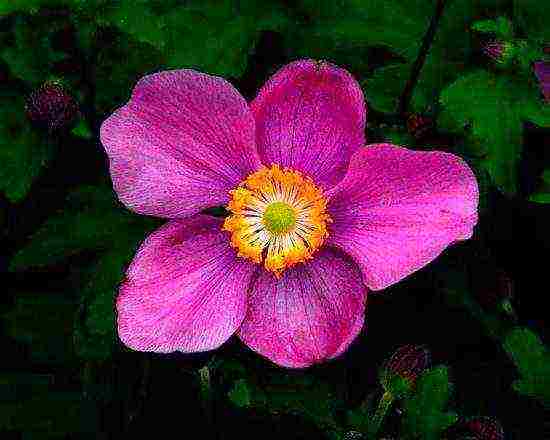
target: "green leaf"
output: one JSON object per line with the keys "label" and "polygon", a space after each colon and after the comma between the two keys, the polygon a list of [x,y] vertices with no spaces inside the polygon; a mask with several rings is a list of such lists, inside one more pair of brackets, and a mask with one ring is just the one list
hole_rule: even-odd
{"label": "green leaf", "polygon": [[77,307],[75,300],[59,294],[43,293],[19,293],[15,298],[15,305],[11,310],[2,316],[5,330],[10,337],[23,344],[28,346],[31,359],[36,362],[43,363],[62,363],[73,359],[74,355],[72,340],[72,328],[74,317]]}
{"label": "green leaf", "polygon": [[41,17],[18,16],[14,21],[12,31],[14,36],[10,40],[11,44],[7,44],[0,48],[0,58],[7,63],[12,74],[36,87],[48,79],[54,63],[64,58],[65,54],[54,50],[51,45],[51,37],[53,33],[61,28],[63,22],[58,19],[45,20]]}
{"label": "green leaf", "polygon": [[23,199],[29,191],[32,183],[38,176],[40,171],[53,155],[53,145],[34,131],[25,115],[23,97],[9,93],[2,93],[0,107],[0,189],[10,201],[17,202]]}
{"label": "green leaf", "polygon": [[550,4],[547,2],[543,2],[535,0],[514,0],[513,10],[515,19],[519,23],[530,38],[535,39],[542,43],[550,41],[550,28],[548,25],[548,18],[550,15]]}
{"label": "green leaf", "polygon": [[472,29],[482,33],[494,33],[497,38],[507,40],[513,38],[514,35],[512,22],[508,18],[500,16],[495,19],[479,20],[472,24]]}
{"label": "green leaf", "polygon": [[79,356],[88,359],[104,359],[109,357],[113,347],[115,326],[114,319],[114,300],[118,285],[122,280],[126,269],[140,242],[146,237],[147,233],[159,225],[159,220],[135,215],[119,205],[111,188],[106,186],[83,186],[70,193],[64,209],[47,220],[31,238],[29,243],[16,254],[10,265],[11,270],[20,270],[56,264],[71,256],[86,251],[95,251],[98,255],[98,260],[83,273],[84,285],[79,289],[82,299],[82,306],[75,322],[75,335],[76,351]]}
{"label": "green leaf", "polygon": [[432,440],[440,439],[442,432],[457,421],[458,417],[456,413],[445,411],[451,394],[452,387],[448,377],[448,371],[446,367],[440,366],[431,369],[425,372],[417,381],[415,393],[404,400],[404,412],[402,422],[403,429],[407,434],[407,438],[415,439]]}
{"label": "green leaf", "polygon": [[[437,27],[433,42],[429,50],[413,92],[409,110],[415,112],[423,112],[430,104],[435,102],[442,88],[457,78],[464,71],[465,62],[472,50],[470,36],[466,31],[469,25],[472,16],[478,16],[489,6],[496,8],[503,2],[499,0],[489,0],[482,2],[470,0],[456,0],[446,3],[444,12]],[[388,112],[394,112],[397,108],[398,99],[404,89],[412,68],[412,62],[416,58],[419,48],[419,44],[428,28],[429,21],[436,11],[432,3],[431,9],[426,9],[427,22],[418,18],[418,22],[422,24],[422,33],[417,38],[418,44],[402,62],[393,62],[388,65],[376,69],[373,75],[362,82],[369,104],[379,111]],[[400,27],[399,20],[396,18],[390,28]],[[397,52],[401,55],[407,52]]]}
{"label": "green leaf", "polygon": [[550,169],[546,169],[543,173],[541,177],[542,182],[537,191],[530,196],[528,200],[539,203],[550,203]]}
{"label": "green leaf", "polygon": [[95,66],[95,105],[100,113],[109,113],[126,102],[129,98],[133,88],[141,77],[147,74],[162,70],[165,63],[164,55],[151,45],[137,41],[131,36],[123,34],[114,36],[109,44],[101,45],[98,51]]}
{"label": "green leaf", "polygon": [[236,381],[233,387],[230,391],[228,395],[229,399],[238,407],[247,407],[251,405],[251,400],[250,391],[246,381],[243,379],[239,379],[241,380]]}
{"label": "green leaf", "polygon": [[19,270],[56,264],[66,258],[86,250],[100,251],[110,249],[119,242],[126,244],[129,237],[134,237],[141,234],[150,225],[155,223],[152,219],[136,215],[128,211],[117,203],[113,190],[106,186],[97,187],[91,186],[83,186],[69,194],[64,208],[48,219],[31,238],[29,243],[17,252],[10,264],[11,270]]}
{"label": "green leaf", "polygon": [[55,390],[54,377],[50,375],[2,372],[0,376],[0,432],[15,431],[27,434],[32,438],[38,435],[48,434],[48,438],[66,438],[80,432],[85,432],[86,428],[81,422],[81,396],[78,392]]}
{"label": "green leaf", "polygon": [[513,385],[514,389],[520,393],[534,398],[542,400],[545,405],[550,406],[550,352],[543,344],[539,337],[534,332],[527,328],[516,328],[508,333],[504,339],[503,346],[506,351],[517,367],[520,377]]}
{"label": "green leaf", "polygon": [[350,0],[342,2],[323,2],[303,0],[299,3],[300,13],[311,17],[285,35],[287,44],[297,56],[327,59],[350,70],[361,78],[372,71],[373,66],[369,59],[372,48],[384,48],[391,59],[399,59],[400,63],[377,69],[373,75],[362,82],[369,105],[380,111],[394,111],[397,99],[403,88],[434,10],[434,5],[431,0],[395,1],[378,0],[366,2],[358,0]]}
{"label": "green leaf", "polygon": [[260,373],[256,374],[257,366],[247,370],[241,364],[237,367],[234,362],[230,362],[228,371],[225,360],[217,365],[222,376],[231,383],[229,398],[239,407],[253,408],[273,414],[291,414],[298,415],[313,423],[323,430],[333,432],[341,429],[335,417],[334,411],[338,403],[335,393],[330,384],[315,377],[298,372],[289,372],[285,370],[262,369]]}
{"label": "green leaf", "polygon": [[156,48],[162,55],[167,68],[179,68],[188,67],[223,76],[240,77],[246,68],[248,57],[256,42],[260,31],[279,29],[287,24],[285,9],[276,2],[264,2],[260,5],[252,0],[238,2],[234,0],[214,1],[192,1],[184,5],[175,5],[167,9],[155,7],[153,2],[124,0],[115,6],[105,8],[97,23],[115,26],[141,43],[149,44]]}
{"label": "green leaf", "polygon": [[523,122],[532,117],[533,103],[536,99],[531,86],[506,76],[498,76],[489,72],[478,71],[470,73],[454,82],[441,93],[440,100],[443,109],[438,118],[438,124],[441,129],[451,132],[464,134],[466,138],[467,153],[480,159],[482,165],[487,171],[496,185],[505,193],[514,194],[517,190],[517,171],[523,144]]}

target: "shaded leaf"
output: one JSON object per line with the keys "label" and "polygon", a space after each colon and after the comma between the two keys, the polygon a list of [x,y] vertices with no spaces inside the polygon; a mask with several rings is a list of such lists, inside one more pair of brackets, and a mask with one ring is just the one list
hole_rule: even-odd
{"label": "shaded leaf", "polygon": [[514,362],[519,372],[520,378],[514,382],[513,386],[515,390],[522,394],[542,400],[545,405],[550,406],[550,352],[543,344],[539,337],[534,332],[527,328],[516,328],[506,335],[503,342],[503,347]]}
{"label": "shaded leaf", "polygon": [[2,92],[0,106],[0,189],[10,201],[17,202],[23,199],[30,189],[32,183],[38,176],[44,165],[51,159],[54,149],[53,144],[33,130],[25,115],[23,97]]}
{"label": "shaded leaf", "polygon": [[72,340],[72,328],[77,305],[73,299],[61,295],[48,293],[19,293],[15,298],[15,305],[11,310],[2,316],[5,330],[9,336],[28,347],[30,356],[33,361],[45,363],[61,363],[71,360],[74,355]]}
{"label": "shaded leaf", "polygon": [[449,381],[448,372],[446,367],[441,366],[433,368],[425,372],[418,380],[415,393],[404,400],[404,412],[402,422],[402,426],[407,434],[407,438],[416,439],[436,440],[440,438],[442,432],[457,421],[458,417],[454,412],[447,412],[446,409],[451,392],[452,387]]}
{"label": "shaded leaf", "polygon": [[445,89],[439,98],[443,109],[437,122],[440,128],[449,132],[466,134],[467,155],[479,158],[481,164],[487,171],[496,185],[504,192],[514,194],[517,190],[517,171],[523,145],[523,121],[533,118],[534,109],[538,108],[532,87],[507,76],[498,76],[490,72],[478,71],[469,74],[459,79]]}

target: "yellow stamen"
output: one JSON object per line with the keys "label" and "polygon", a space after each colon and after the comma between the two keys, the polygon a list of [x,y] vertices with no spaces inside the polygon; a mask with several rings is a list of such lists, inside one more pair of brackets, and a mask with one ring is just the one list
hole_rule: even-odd
{"label": "yellow stamen", "polygon": [[327,236],[327,225],[331,220],[326,210],[326,202],[321,189],[316,186],[310,178],[303,176],[300,172],[273,165],[269,167],[263,167],[258,171],[248,176],[240,186],[231,191],[232,198],[227,207],[231,214],[224,222],[223,229],[231,233],[231,245],[238,251],[238,255],[249,259],[259,264],[263,263],[265,268],[280,277],[285,269],[307,260],[320,248]]}

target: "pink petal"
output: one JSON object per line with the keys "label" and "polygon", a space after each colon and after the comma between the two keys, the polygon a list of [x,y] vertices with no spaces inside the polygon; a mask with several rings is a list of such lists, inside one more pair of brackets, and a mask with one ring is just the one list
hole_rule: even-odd
{"label": "pink petal", "polygon": [[334,186],[344,175],[351,157],[365,142],[366,107],[363,94],[357,82],[347,71],[326,62],[317,62],[313,60],[301,60],[289,64],[277,72],[264,86],[251,104],[251,109],[256,119],[256,137],[258,150],[264,164],[269,165],[275,163],[302,171],[310,176],[325,189]]}
{"label": "pink petal", "polygon": [[240,338],[252,349],[279,365],[294,368],[306,367],[336,356],[344,351],[359,331],[363,323],[367,291],[362,281],[360,271],[348,257],[336,250],[324,249],[308,262],[286,270],[280,279],[265,271],[261,271],[258,278],[251,286],[246,317],[238,333]]}
{"label": "pink petal", "polygon": [[229,245],[227,236],[221,230],[222,220],[200,215],[188,219],[171,221],[150,235],[142,245],[127,272],[127,277],[122,284],[116,305],[118,313],[118,334],[123,343],[131,348],[141,351],[170,352],[174,351],[195,352],[210,350],[218,347],[230,337],[240,325],[244,317],[246,308],[246,293],[255,265],[237,257]]}
{"label": "pink petal", "polygon": [[233,188],[261,164],[254,146],[254,119],[245,100],[232,85],[224,79],[185,69],[161,72],[144,77],[138,82],[128,103],[113,113],[101,126],[101,140],[110,160],[110,170],[115,189],[121,201],[137,213],[171,218],[185,217],[207,207],[224,204],[228,201],[228,191]]}
{"label": "pink petal", "polygon": [[328,243],[342,249],[354,258],[361,268],[367,286],[374,290],[382,289],[398,281],[421,268],[437,257],[446,247],[455,241],[470,238],[477,220],[478,186],[473,173],[461,158],[448,153],[415,151],[389,144],[374,144],[366,147],[356,154],[351,161],[348,173],[339,185],[329,193],[329,211],[333,221],[329,234]]}

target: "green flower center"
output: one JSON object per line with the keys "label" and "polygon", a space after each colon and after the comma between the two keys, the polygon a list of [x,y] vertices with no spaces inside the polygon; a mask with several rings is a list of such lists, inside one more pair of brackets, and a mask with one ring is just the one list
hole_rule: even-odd
{"label": "green flower center", "polygon": [[263,217],[263,223],[269,232],[277,234],[289,232],[294,227],[296,220],[296,214],[294,208],[283,202],[275,202],[266,207]]}

